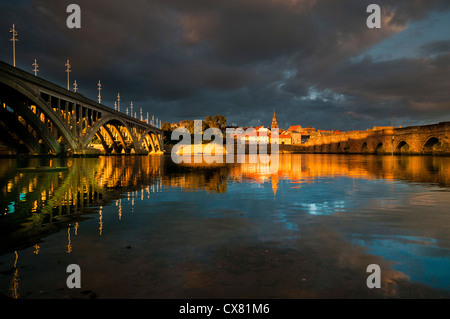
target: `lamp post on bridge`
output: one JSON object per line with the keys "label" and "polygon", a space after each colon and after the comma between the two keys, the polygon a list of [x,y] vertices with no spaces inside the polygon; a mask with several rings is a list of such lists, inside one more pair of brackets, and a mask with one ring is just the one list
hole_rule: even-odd
{"label": "lamp post on bridge", "polygon": [[101,91],[102,89],[100,80],[99,79],[98,86],[98,93],[99,91],[98,98],[98,103],[101,104]]}
{"label": "lamp post on bridge", "polygon": [[117,111],[121,112],[120,111],[120,93],[118,93],[117,98]]}
{"label": "lamp post on bridge", "polygon": [[69,74],[71,71],[71,66],[68,58],[67,61],[65,65],[66,66],[67,80],[67,90],[70,90],[69,85]]}
{"label": "lamp post on bridge", "polygon": [[38,70],[39,72],[38,68],[38,64],[36,59],[35,59],[33,64],[32,64],[34,67],[33,71],[35,75],[36,77],[37,75]]}
{"label": "lamp post on bridge", "polygon": [[76,80],[74,82],[74,92],[77,93],[78,88]]}
{"label": "lamp post on bridge", "polygon": [[14,68],[16,66],[15,59],[15,42],[19,41],[17,37],[18,37],[18,33],[16,29],[15,30],[15,26],[13,23],[12,29],[8,32],[12,33],[12,38],[9,40],[13,42],[13,64]]}

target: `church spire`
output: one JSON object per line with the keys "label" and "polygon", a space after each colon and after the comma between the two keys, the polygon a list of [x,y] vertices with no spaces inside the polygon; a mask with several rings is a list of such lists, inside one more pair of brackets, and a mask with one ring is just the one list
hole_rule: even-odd
{"label": "church spire", "polygon": [[272,129],[277,128],[278,128],[278,125],[276,115],[274,110],[274,115],[273,115],[271,127]]}

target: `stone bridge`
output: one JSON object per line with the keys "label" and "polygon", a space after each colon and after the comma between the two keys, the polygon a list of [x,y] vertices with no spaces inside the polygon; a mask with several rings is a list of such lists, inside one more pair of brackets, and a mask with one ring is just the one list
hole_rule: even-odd
{"label": "stone bridge", "polygon": [[72,92],[45,80],[0,61],[0,129],[1,153],[11,155],[27,154],[32,155],[70,155],[109,154],[157,154],[163,152],[163,135],[161,130],[145,122],[119,112],[111,108],[87,98],[81,94]]}
{"label": "stone bridge", "polygon": [[342,153],[365,154],[393,154],[398,155],[402,154],[415,155],[450,155],[450,122],[442,122],[437,124],[418,126],[391,128],[376,128],[363,131],[353,131],[340,134],[334,134],[326,136],[317,136],[313,137],[306,143],[291,148],[300,151],[319,153]]}

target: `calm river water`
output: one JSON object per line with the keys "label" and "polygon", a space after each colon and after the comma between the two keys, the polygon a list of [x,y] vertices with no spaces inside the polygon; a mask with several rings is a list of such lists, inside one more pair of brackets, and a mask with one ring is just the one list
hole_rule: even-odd
{"label": "calm river water", "polygon": [[[174,165],[169,156],[149,157],[133,156],[67,159],[0,159],[0,294],[15,298],[403,298],[450,298],[450,157],[409,157],[342,155],[282,154],[277,171],[270,171],[265,163]],[[81,288],[69,289],[66,284],[69,264],[78,264],[81,270]],[[366,281],[371,274],[366,269],[372,263],[380,266],[381,288],[368,288]],[[24,167],[48,166],[69,168],[65,171],[41,172],[23,170]]]}

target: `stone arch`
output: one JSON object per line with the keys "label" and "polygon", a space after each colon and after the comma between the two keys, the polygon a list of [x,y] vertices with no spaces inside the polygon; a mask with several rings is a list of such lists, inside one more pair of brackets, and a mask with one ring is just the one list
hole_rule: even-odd
{"label": "stone arch", "polygon": [[368,153],[369,151],[367,142],[364,142],[361,147],[361,153]]}
{"label": "stone arch", "polygon": [[441,141],[436,137],[432,136],[433,137],[429,137],[422,147],[422,152],[425,154],[430,154],[437,153],[441,151],[442,145]]}
{"label": "stone arch", "polygon": [[397,145],[395,149],[395,153],[398,154],[405,154],[410,153],[410,146],[406,141],[402,140]]}
{"label": "stone arch", "polygon": [[383,144],[384,143],[380,142],[376,145],[374,152],[376,154],[383,154],[385,152],[384,149]]}
{"label": "stone arch", "polygon": [[336,142],[336,152],[338,153],[342,152],[341,143],[342,142],[338,142],[337,144]]}

